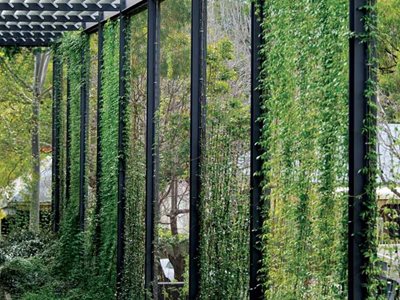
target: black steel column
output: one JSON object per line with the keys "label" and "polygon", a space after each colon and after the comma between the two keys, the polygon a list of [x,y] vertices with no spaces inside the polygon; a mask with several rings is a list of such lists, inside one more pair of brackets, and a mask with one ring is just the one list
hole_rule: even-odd
{"label": "black steel column", "polygon": [[262,189],[261,185],[262,179],[261,173],[262,167],[262,162],[260,158],[262,151],[261,147],[259,143],[261,135],[262,123],[258,120],[261,116],[261,97],[259,89],[259,80],[261,64],[261,60],[259,51],[262,44],[262,39],[261,34],[262,30],[261,26],[262,18],[262,7],[263,1],[256,3],[252,1],[251,14],[251,28],[252,43],[251,58],[251,68],[252,72],[251,77],[251,182],[250,180],[251,188],[250,231],[250,300],[264,299],[262,286],[259,280],[259,274],[262,267],[262,261],[261,238],[263,220],[262,217]]}
{"label": "black steel column", "polygon": [[[145,284],[146,292],[151,295],[154,291],[153,283],[155,278],[154,261],[154,246],[155,224],[155,207],[157,199],[157,184],[156,180],[157,170],[156,127],[156,115],[159,105],[159,84],[160,80],[159,67],[160,47],[159,49],[160,31],[160,25],[159,18],[160,4],[158,0],[148,0],[148,33],[147,90],[147,102],[146,147],[146,221],[145,262]],[[150,296],[145,296],[151,298]]]}
{"label": "black steel column", "polygon": [[364,127],[368,125],[366,121],[372,115],[368,103],[369,99],[365,92],[368,88],[367,82],[372,79],[370,71],[368,48],[371,45],[369,41],[365,40],[366,27],[364,23],[365,18],[370,16],[366,7],[372,3],[368,0],[350,0],[350,29],[353,34],[350,40],[349,107],[350,105],[349,130],[349,207],[348,258],[348,280],[349,300],[367,299],[367,286],[368,278],[364,271],[366,266],[371,263],[363,253],[363,250],[374,242],[366,240],[365,233],[369,230],[373,229],[371,224],[375,224],[375,220],[366,220],[365,215],[368,215],[371,209],[368,205],[374,200],[367,191],[368,186],[376,179],[366,171],[374,162],[371,155],[374,150],[370,144],[376,138],[371,136],[371,132]]}
{"label": "black steel column", "polygon": [[87,70],[88,66],[87,57],[87,42],[86,40],[82,46],[81,53],[81,77],[80,100],[80,165],[80,177],[79,200],[80,198],[79,207],[79,223],[80,229],[82,232],[85,228],[85,212],[87,195],[86,178],[86,167],[87,143],[88,121],[88,86]]}
{"label": "black steel column", "polygon": [[101,155],[102,151],[101,134],[101,129],[102,101],[102,81],[103,59],[104,32],[104,25],[102,22],[103,17],[103,12],[99,12],[98,35],[98,53],[97,88],[97,126],[96,130],[97,134],[97,142],[96,165],[96,195],[95,218],[96,225],[95,229],[94,246],[95,255],[99,255],[101,230],[100,221],[101,202],[100,195],[100,186],[101,182],[100,178],[102,173],[102,168]]}
{"label": "black steel column", "polygon": [[57,111],[56,113],[57,107],[56,100],[57,96],[56,85],[57,76],[56,65],[57,65],[56,50],[53,50],[53,80],[52,85],[53,83],[52,98],[52,226],[53,232],[56,232],[55,227],[56,222],[55,221],[55,213],[57,204],[56,204],[58,196],[56,191],[57,177],[57,165],[56,161],[57,157],[56,151],[57,151],[56,131],[57,121]]}
{"label": "black steel column", "polygon": [[[69,74],[70,70],[67,70],[67,97],[66,102],[67,100],[66,109],[66,166],[65,174],[66,172],[65,185],[65,200],[64,207],[65,207],[69,204],[70,196],[71,190],[70,192],[71,182],[71,91]],[[70,68],[70,66],[68,63],[68,68]]]}
{"label": "black steel column", "polygon": [[52,182],[52,191],[53,195],[52,204],[52,224],[54,233],[59,231],[60,217],[61,182],[60,157],[60,135],[61,109],[62,87],[62,64],[57,52],[58,51],[56,46],[53,52],[53,93],[52,116]]}
{"label": "black steel column", "polygon": [[[126,89],[126,66],[127,62],[126,41],[127,21],[127,17],[121,13],[120,17],[119,58],[119,117],[118,140],[119,163],[118,170],[118,198],[117,233],[117,298],[121,300],[123,290],[122,285],[123,281],[125,249],[125,217],[126,195],[126,153],[125,149],[126,117],[127,100]],[[120,0],[120,7],[122,13],[126,6],[125,0]]]}
{"label": "black steel column", "polygon": [[199,247],[200,243],[200,216],[199,211],[201,187],[201,157],[202,141],[204,137],[205,125],[204,107],[206,102],[206,57],[207,35],[207,0],[192,0],[192,38],[191,61],[191,110],[190,114],[191,118],[190,167],[190,226],[189,249],[189,299],[193,300],[199,298],[200,272],[200,251]]}

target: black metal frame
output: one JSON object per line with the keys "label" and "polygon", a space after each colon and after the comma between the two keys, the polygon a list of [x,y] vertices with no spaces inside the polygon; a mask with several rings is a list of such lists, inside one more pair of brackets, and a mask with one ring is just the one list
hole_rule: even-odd
{"label": "black metal frame", "polygon": [[206,65],[207,31],[207,0],[200,0],[198,1],[192,1],[192,24],[191,77],[191,110],[190,114],[191,118],[190,153],[190,223],[189,246],[189,299],[198,299],[200,288],[200,214],[201,172],[202,142],[204,141],[205,127],[206,82]]}
{"label": "black metal frame", "polygon": [[119,5],[112,4],[82,3],[29,3],[0,3],[0,11],[40,11],[48,11],[57,12],[61,11],[68,12],[72,11],[79,12],[84,12],[91,11],[95,12],[102,11],[119,11]]}
{"label": "black metal frame", "polygon": [[154,269],[155,265],[154,248],[155,226],[155,205],[158,198],[157,191],[157,166],[156,125],[156,112],[158,112],[160,92],[160,77],[159,70],[160,50],[159,46],[160,42],[160,24],[159,20],[160,6],[160,1],[156,0],[147,0],[148,18],[148,35],[147,78],[147,96],[146,139],[146,213],[145,264],[145,287],[147,294],[155,295],[155,288],[153,285],[155,278],[155,274]]}
{"label": "black metal frame", "polygon": [[69,203],[70,197],[71,175],[71,92],[70,79],[68,75],[68,71],[67,70],[67,75],[66,82],[67,88],[66,111],[66,133],[65,131],[66,137],[66,168],[65,173],[66,171],[65,186],[65,206]]}
{"label": "black metal frame", "polygon": [[369,48],[374,41],[365,41],[366,25],[364,19],[372,16],[367,8],[371,4],[371,0],[355,0],[350,2],[350,31],[354,33],[350,38],[349,61],[349,198],[348,255],[348,300],[366,299],[368,294],[367,288],[368,276],[364,271],[367,265],[371,264],[370,258],[363,253],[365,242],[365,233],[371,229],[370,220],[365,220],[362,216],[371,209],[365,206],[373,200],[368,192],[368,188],[376,178],[371,178],[371,173],[362,171],[367,169],[374,164],[373,155],[376,137],[370,136],[371,132],[365,131],[366,120],[374,114],[371,109],[368,101],[375,101],[375,96],[369,97],[366,92],[369,80],[376,80],[370,71],[371,69]]}
{"label": "black metal frame", "polygon": [[12,46],[13,47],[48,47],[52,45],[55,41],[55,39],[51,38],[4,38],[0,38],[0,47]]}
{"label": "black metal frame", "polygon": [[[113,15],[108,18],[102,18],[100,22],[104,24],[109,20],[114,20],[118,19],[121,15],[125,16],[128,18],[132,16],[141,12],[142,11],[147,9],[147,0],[140,0],[140,1],[131,6],[127,6],[118,13]],[[97,22],[96,24],[90,25],[86,27],[85,32],[89,33],[93,33],[97,31],[98,26]],[[163,0],[159,0],[160,2],[165,1]]]}
{"label": "black metal frame", "polygon": [[[35,15],[30,16],[13,14],[0,16],[0,46],[49,46],[61,32],[76,30],[82,26],[81,22],[91,22],[85,31],[89,33],[99,30],[99,63],[98,110],[101,109],[102,26],[106,21],[102,16],[103,11],[117,12],[110,18],[120,18],[120,60],[119,155],[117,265],[117,277],[118,296],[121,296],[121,286],[124,262],[125,190],[125,178],[126,162],[123,155],[126,101],[125,69],[126,57],[126,19],[131,15],[148,8],[148,63],[146,161],[146,225],[145,286],[148,291],[154,292],[152,284],[155,279],[154,243],[155,227],[155,202],[158,196],[156,182],[157,167],[156,114],[159,104],[159,78],[160,0],[144,0],[130,7],[126,7],[123,0],[118,7],[114,5],[78,4],[42,4],[0,3],[0,10],[21,11],[41,10],[54,11],[93,11],[92,15],[85,16]],[[368,148],[369,138],[364,132],[364,121],[368,114],[367,98],[364,93],[369,76],[367,43],[361,43],[359,34],[365,31],[362,19],[368,12],[359,8],[369,3],[369,0],[351,0],[350,5],[350,30],[356,33],[350,38],[350,68],[349,185],[349,299],[362,299],[366,293],[365,283],[367,278],[362,272],[362,268],[368,261],[361,251],[362,235],[366,228],[361,216],[365,208],[362,203],[368,200],[368,196],[365,192],[371,178],[359,171],[370,165],[367,154],[374,149]],[[202,141],[205,131],[204,106],[206,102],[206,72],[207,0],[192,0],[191,114],[190,183],[189,299],[195,299],[199,296],[200,268],[199,254],[200,232],[200,214],[199,209],[201,185],[200,168],[202,152]],[[250,258],[250,299],[263,299],[263,291],[258,280],[262,256],[259,246],[262,221],[262,200],[261,177],[256,175],[260,172],[262,165],[258,158],[262,152],[258,143],[262,124],[257,121],[261,113],[261,103],[260,92],[257,88],[261,61],[258,50],[262,42],[260,21],[255,14],[255,7],[253,2],[252,7],[252,69],[251,152],[251,203]],[[87,88],[84,84],[81,93],[81,183],[80,225],[84,229],[84,213],[85,185],[84,172],[86,145],[87,115]],[[67,149],[66,198],[68,202],[70,181],[69,163],[70,125],[70,87],[67,83]],[[98,153],[98,176],[101,171],[101,160]],[[52,134],[57,147],[57,130]],[[58,112],[54,103],[54,115]],[[27,24],[18,23],[24,21],[30,22]],[[17,24],[4,23],[9,21]],[[101,120],[98,116],[99,127]]]}
{"label": "black metal frame", "polygon": [[56,110],[57,108],[56,94],[56,90],[55,79],[57,75],[56,68],[56,58],[54,55],[53,60],[53,75],[52,108],[52,204],[51,202],[52,208],[52,228],[55,233],[55,212],[58,200],[59,200],[57,194],[56,190],[57,178],[57,172],[58,172],[56,164],[56,159],[57,155],[56,153],[58,150],[59,145],[58,145],[56,140],[58,137],[56,131],[58,115]]}
{"label": "black metal frame", "polygon": [[53,92],[52,115],[52,194],[53,199],[52,204],[52,224],[54,232],[58,232],[60,224],[60,214],[61,192],[61,160],[60,151],[59,151],[61,144],[61,129],[60,118],[61,112],[62,90],[62,63],[58,55],[54,55],[53,60]]}
{"label": "black metal frame", "polygon": [[12,15],[0,15],[0,22],[4,23],[11,22],[44,22],[51,23],[56,22],[69,23],[92,22],[97,22],[98,18],[96,15],[70,15],[72,16],[64,15],[28,15],[24,14],[18,15],[10,14]]}
{"label": "black metal frame", "polygon": [[81,70],[80,111],[80,173],[79,177],[80,181],[79,192],[79,226],[81,231],[84,231],[85,226],[86,202],[88,189],[87,188],[86,172],[87,150],[88,122],[88,109],[89,105],[88,82],[88,66],[87,47],[86,43],[82,45],[81,54]]}
{"label": "black metal frame", "polygon": [[48,39],[60,37],[61,33],[63,32],[44,32],[24,31],[8,31],[4,32],[0,32],[0,38],[30,38],[39,39],[41,38]]}
{"label": "black metal frame", "polygon": [[[127,21],[126,16],[120,14],[119,35],[119,117],[118,140],[119,165],[118,168],[118,187],[117,230],[117,299],[123,299],[123,282],[124,268],[125,246],[125,218],[126,196],[126,157],[125,153],[126,137],[126,112],[127,104],[126,87],[127,75],[126,71],[127,59],[126,47],[127,33]],[[120,0],[120,7],[122,11],[126,6],[125,0]]]}
{"label": "black metal frame", "polygon": [[261,239],[263,219],[262,215],[264,206],[262,199],[262,177],[261,173],[262,169],[262,162],[260,157],[263,151],[259,143],[261,136],[262,124],[259,119],[261,116],[261,93],[259,89],[259,83],[260,71],[262,62],[259,53],[262,43],[262,39],[261,35],[262,29],[261,25],[263,14],[262,1],[260,1],[259,11],[257,16],[257,3],[252,2],[251,13],[252,59],[251,68],[251,162],[250,197],[251,201],[250,210],[250,299],[255,300],[264,299],[262,284],[259,280],[260,273],[262,266],[262,250]]}
{"label": "black metal frame", "polygon": [[[85,24],[90,23],[97,24],[100,15],[104,12],[116,12],[120,11],[119,4],[111,3],[100,4],[81,1],[81,3],[73,3],[69,2],[63,3],[48,3],[41,1],[34,3],[24,1],[20,3],[14,3],[8,2],[4,3],[0,3],[0,11],[5,12],[5,14],[0,15],[0,47],[7,46],[46,47],[55,41],[51,38],[56,37],[50,34],[50,32],[58,32],[78,30],[80,28],[85,28]],[[28,32],[42,32],[41,34],[37,33],[23,34],[16,39],[12,34],[23,31]]]}
{"label": "black metal frame", "polygon": [[[99,217],[101,210],[102,206],[100,196],[100,186],[101,182],[100,178],[102,175],[102,164],[101,155],[102,151],[101,132],[101,113],[103,105],[102,88],[103,60],[104,30],[104,24],[100,22],[98,24],[98,55],[97,60],[98,58],[97,89],[97,124],[96,132],[97,130],[96,159],[96,195],[95,220],[96,224],[95,225],[94,248],[95,255],[98,255],[100,250],[100,245],[101,229]],[[100,13],[99,18],[99,22],[103,17],[103,13]]]}
{"label": "black metal frame", "polygon": [[59,32],[72,31],[76,31],[80,28],[79,24],[43,24],[39,23],[29,24],[1,24],[0,22],[0,32],[16,32],[21,31],[28,32],[26,31],[37,32],[50,32],[54,31]]}

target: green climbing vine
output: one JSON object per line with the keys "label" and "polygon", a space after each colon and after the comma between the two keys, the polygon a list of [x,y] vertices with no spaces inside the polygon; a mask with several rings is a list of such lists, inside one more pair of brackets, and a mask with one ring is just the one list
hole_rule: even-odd
{"label": "green climbing vine", "polygon": [[[263,241],[264,267],[262,276],[266,299],[345,299],[347,294],[348,136],[348,0],[315,1],[311,0],[264,0],[264,8],[261,91],[263,96],[262,132],[264,192],[266,205]],[[216,35],[210,29],[207,52],[207,96],[205,125],[206,129],[202,141],[200,221],[200,299],[247,299],[249,280],[249,185],[250,119],[249,90],[244,89],[246,79],[237,63],[242,57],[228,33]],[[89,215],[84,234],[79,227],[81,116],[82,85],[89,77],[89,37],[81,32],[65,35],[55,55],[61,55],[66,66],[69,88],[68,102],[62,110],[70,112],[67,120],[56,119],[62,129],[69,128],[61,145],[69,144],[70,162],[63,151],[60,158],[70,174],[63,202],[63,210],[57,266],[73,288],[96,291],[96,299],[111,299],[115,298],[118,186],[118,142],[120,97],[119,92],[120,74],[119,21],[110,21],[105,25],[99,131],[101,171],[99,179],[88,171],[94,166],[86,166],[86,176],[99,180],[99,197],[94,192],[89,200],[100,207],[98,216]],[[169,279],[162,273],[159,260],[167,257],[174,267],[175,279],[181,282],[187,280],[187,233],[178,219],[187,215],[188,208],[181,203],[188,199],[190,112],[190,65],[185,63],[190,57],[190,1],[171,0],[161,5],[165,25],[160,32],[161,45],[160,62],[160,107],[157,117],[157,183],[159,203],[156,207],[156,282]],[[128,52],[127,79],[129,94],[126,114],[125,151],[127,162],[126,187],[126,250],[123,298],[144,300],[146,167],[147,37],[147,14],[143,12],[131,18],[128,28]],[[371,79],[366,83],[365,96],[369,99],[364,131],[368,138],[370,166],[361,172],[374,179],[377,175],[375,90],[377,73],[375,58],[376,20],[375,7],[372,2],[363,9],[370,13],[363,20],[367,30],[359,39],[368,44],[368,49]],[[378,216],[375,179],[368,184],[363,220],[367,226],[361,251],[369,262],[362,268],[367,277],[368,299],[380,298],[376,221]],[[218,17],[219,3],[211,1],[213,14]],[[92,131],[96,130],[96,118],[92,117]],[[89,106],[94,107],[96,100],[93,96]],[[62,83],[59,78],[55,83],[58,88]],[[96,144],[97,136],[88,142]],[[185,297],[185,289],[178,297]]]}
{"label": "green climbing vine", "polygon": [[200,299],[247,299],[248,295],[249,227],[249,182],[248,165],[250,126],[250,107],[245,101],[249,95],[244,91],[232,97],[232,89],[239,76],[237,70],[231,69],[230,64],[236,59],[232,42],[228,38],[224,38],[209,45],[207,57],[207,101],[206,134],[203,145],[204,156],[201,169],[202,185],[201,203],[200,207],[201,217],[201,229],[200,256],[201,266]]}
{"label": "green climbing vine", "polygon": [[79,269],[82,265],[82,257],[84,252],[83,245],[83,237],[79,229],[79,210],[80,158],[80,125],[81,119],[80,115],[81,87],[85,76],[81,76],[87,72],[87,65],[82,63],[82,52],[87,53],[88,47],[88,37],[79,32],[66,35],[63,39],[60,47],[64,61],[67,66],[67,75],[69,82],[69,97],[68,101],[69,119],[65,122],[69,124],[67,135],[70,148],[70,160],[68,165],[70,177],[68,189],[65,192],[66,197],[63,201],[64,205],[61,225],[59,265],[66,275],[72,274],[78,281],[81,276]]}
{"label": "green climbing vine", "polygon": [[101,99],[102,103],[100,113],[101,117],[100,132],[99,136],[101,145],[101,172],[99,180],[99,189],[100,215],[98,216],[100,229],[100,245],[99,254],[97,260],[97,265],[99,269],[99,284],[102,285],[104,299],[112,298],[115,292],[116,272],[117,211],[118,195],[118,152],[119,100],[119,26],[118,22],[108,22],[104,29],[103,63]]}
{"label": "green climbing vine", "polygon": [[[59,252],[58,269],[74,281],[74,288],[84,288],[91,291],[96,291],[96,299],[111,299],[115,296],[116,270],[118,160],[119,96],[119,23],[110,21],[105,25],[104,34],[102,82],[99,131],[101,171],[98,180],[99,197],[90,201],[96,201],[100,208],[98,216],[92,215],[95,211],[93,206],[85,221],[85,232],[81,232],[79,228],[80,144],[80,118],[81,96],[83,80],[89,80],[89,63],[82,64],[83,52],[88,63],[90,57],[90,38],[82,33],[67,34],[62,40],[60,51],[67,69],[69,97],[68,102],[69,119],[63,121],[69,129],[64,140],[65,144],[69,144],[70,162],[65,158],[65,164],[69,165],[68,173],[70,174],[69,187],[65,194]],[[133,43],[137,51],[128,51],[129,62],[127,66],[130,107],[126,116],[128,127],[126,150],[128,162],[127,180],[126,235],[126,252],[124,284],[124,298],[129,299],[144,299],[144,225],[145,177],[145,146],[146,78],[146,60],[142,60],[147,51],[145,42],[138,43],[137,37],[147,38],[147,19],[144,13],[131,20],[128,32],[128,43]],[[90,120],[95,120],[96,102],[92,98],[89,104]],[[91,173],[90,158],[85,172],[88,180]],[[87,146],[95,144],[88,137]],[[87,156],[94,158],[92,153]]]}
{"label": "green climbing vine", "polygon": [[348,15],[347,2],[342,0],[318,2],[308,0],[294,1],[267,0],[264,7],[265,17],[263,27],[265,43],[261,52],[265,62],[262,70],[263,110],[263,127],[262,145],[265,149],[263,170],[265,181],[265,196],[268,207],[264,229],[264,267],[266,299],[343,299],[346,294],[347,245],[346,241],[347,219],[347,148],[348,110],[347,83]]}
{"label": "green climbing vine", "polygon": [[[62,54],[59,48],[58,44],[53,47],[53,99],[55,99],[53,102],[53,111],[54,115],[53,124],[53,130],[58,132],[59,138],[57,147],[59,147],[58,151],[53,152],[52,163],[56,162],[59,166],[59,170],[52,174],[53,178],[52,191],[52,195],[53,199],[57,196],[60,200],[63,196],[64,190],[63,178],[64,180],[64,172],[65,164],[63,159],[65,156],[65,145],[64,140],[65,124],[64,120],[65,110],[65,101],[63,101],[63,94],[62,61]],[[58,179],[59,189],[58,195],[56,195],[56,189],[55,184]]]}
{"label": "green climbing vine", "polygon": [[367,44],[367,52],[369,69],[368,74],[369,77],[366,83],[365,96],[368,100],[367,107],[367,116],[364,122],[364,127],[363,132],[367,139],[367,146],[369,151],[366,158],[370,164],[362,172],[369,178],[365,193],[366,193],[366,200],[363,204],[365,208],[362,218],[366,226],[366,230],[362,233],[364,242],[361,246],[361,250],[364,257],[367,258],[366,263],[363,267],[363,271],[366,275],[367,281],[367,299],[384,299],[386,298],[379,292],[386,287],[380,279],[381,271],[378,256],[378,238],[377,225],[378,213],[377,196],[376,192],[377,186],[378,167],[377,148],[377,108],[376,97],[378,84],[377,83],[377,72],[378,62],[376,54],[377,29],[377,18],[376,1],[370,0],[365,6],[360,8],[366,12],[363,20],[365,32],[356,38]]}
{"label": "green climbing vine", "polygon": [[97,255],[98,247],[98,238],[97,233],[98,227],[97,210],[98,208],[97,203],[98,189],[97,191],[98,179],[97,177],[98,173],[97,160],[99,155],[97,131],[98,119],[98,57],[98,33],[89,34],[89,43],[90,49],[89,53],[88,84],[88,123],[87,146],[87,180],[88,192],[86,204],[85,223],[86,221],[85,231],[86,235],[85,240],[86,247],[88,254]]}
{"label": "green climbing vine", "polygon": [[132,17],[128,26],[128,52],[127,81],[129,96],[127,119],[127,141],[126,145],[127,165],[126,185],[127,191],[126,220],[126,248],[125,259],[124,292],[126,299],[134,299],[141,300],[145,299],[144,276],[145,254],[145,201],[146,197],[145,192],[146,157],[145,152],[146,134],[146,130],[147,74],[147,52],[147,15],[146,11]]}
{"label": "green climbing vine", "polygon": [[[102,81],[99,131],[101,172],[98,180],[99,198],[94,198],[93,190],[88,191],[92,198],[84,200],[89,207],[85,221],[85,232],[81,232],[79,228],[79,207],[81,118],[80,114],[82,85],[85,80],[89,81],[90,37],[81,33],[66,34],[62,41],[61,50],[67,70],[69,96],[68,103],[69,119],[64,122],[69,126],[67,137],[70,155],[69,167],[70,179],[69,188],[66,192],[67,196],[64,200],[63,216],[60,240],[60,251],[59,268],[70,278],[75,278],[75,287],[92,291],[96,291],[96,299],[111,299],[115,296],[116,272],[116,264],[118,172],[119,84],[119,21],[109,22],[105,25],[104,33]],[[125,299],[142,299],[137,295],[143,295],[144,291],[142,286],[143,278],[135,277],[136,273],[140,277],[140,269],[144,264],[144,249],[138,250],[140,241],[144,246],[144,208],[140,203],[144,204],[144,178],[141,185],[138,177],[144,177],[144,169],[140,169],[140,161],[136,160],[133,155],[137,155],[140,147],[136,138],[132,137],[128,155],[133,163],[130,167],[127,175],[129,195],[127,209],[127,245],[126,276],[125,288],[126,292]],[[132,112],[127,121],[133,129],[140,117],[136,115],[139,111],[144,112],[144,107],[138,108],[140,104],[133,106],[139,109]],[[90,164],[95,157],[90,152],[85,169],[86,178],[88,184],[94,170]],[[90,120],[96,120],[95,115],[97,104],[92,96],[89,106]],[[90,136],[96,128],[92,126],[87,141],[87,146],[93,146],[94,142]],[[93,215],[96,210],[93,201],[96,201],[100,209],[97,216]],[[85,63],[81,64],[83,52],[85,56]],[[143,220],[141,225],[139,219]]]}

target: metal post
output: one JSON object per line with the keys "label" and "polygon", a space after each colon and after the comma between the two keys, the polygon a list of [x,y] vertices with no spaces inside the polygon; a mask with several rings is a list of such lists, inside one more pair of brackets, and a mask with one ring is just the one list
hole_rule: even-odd
{"label": "metal post", "polygon": [[365,17],[368,17],[369,13],[366,7],[372,3],[368,0],[350,0],[350,29],[353,34],[350,40],[349,108],[349,217],[348,246],[348,282],[349,300],[367,299],[367,286],[368,278],[364,271],[366,266],[372,263],[363,253],[366,247],[374,242],[365,240],[365,233],[374,226],[376,220],[366,220],[365,215],[369,214],[371,209],[367,205],[373,200],[367,190],[370,185],[375,179],[371,174],[361,171],[369,168],[374,162],[371,153],[375,151],[374,147],[370,145],[375,140],[365,128],[367,119],[371,112],[368,102],[371,99],[365,93],[368,87],[367,82],[374,79],[370,71],[369,56],[368,49],[370,45],[370,41],[365,41],[366,27],[364,23]]}
{"label": "metal post", "polygon": [[262,169],[262,162],[260,158],[262,151],[259,143],[261,135],[262,123],[258,120],[261,116],[261,96],[258,88],[261,64],[261,60],[259,52],[262,44],[262,39],[261,34],[262,30],[261,25],[262,19],[262,1],[259,1],[259,12],[257,15],[257,4],[252,1],[251,14],[251,33],[252,39],[251,62],[251,68],[252,72],[251,77],[251,182],[250,180],[251,188],[250,225],[250,300],[264,299],[262,286],[259,280],[259,273],[262,267],[262,258],[261,241],[262,225],[263,221],[262,216],[262,189],[261,187],[262,177],[260,173]]}
{"label": "metal post", "polygon": [[122,299],[123,288],[122,288],[124,268],[125,246],[125,217],[126,195],[126,153],[125,149],[126,117],[127,98],[126,91],[126,65],[127,61],[126,44],[127,17],[122,14],[122,12],[125,8],[126,4],[124,0],[120,0],[120,7],[121,11],[120,20],[120,32],[119,55],[119,117],[118,140],[119,163],[118,168],[118,191],[117,224],[117,298]]}
{"label": "metal post", "polygon": [[146,158],[146,220],[145,263],[145,289],[148,294],[154,294],[155,289],[152,285],[155,279],[154,260],[154,245],[155,223],[155,207],[157,199],[157,185],[156,178],[157,166],[156,131],[156,115],[159,105],[159,84],[160,80],[159,67],[159,61],[160,51],[159,47],[160,31],[159,12],[160,8],[160,4],[158,0],[148,0],[148,30],[147,85],[147,103]]}
{"label": "metal post", "polygon": [[60,207],[61,191],[60,156],[60,133],[61,109],[62,87],[61,81],[62,79],[62,66],[60,58],[58,57],[57,48],[56,48],[53,55],[53,96],[52,119],[52,175],[53,199],[52,203],[53,231],[58,233],[59,229],[60,219]]}
{"label": "metal post", "polygon": [[86,166],[87,142],[88,120],[88,90],[87,86],[88,82],[87,75],[87,48],[86,41],[81,50],[81,78],[80,101],[80,130],[81,128],[80,137],[80,171],[79,206],[79,222],[80,230],[84,232],[85,226],[85,214],[87,194],[86,181]]}
{"label": "metal post", "polygon": [[56,190],[57,172],[56,161],[57,153],[56,155],[57,148],[56,135],[57,117],[56,106],[57,108],[56,101],[56,93],[57,95],[56,88],[57,90],[56,83],[56,78],[57,74],[56,67],[57,64],[56,51],[54,51],[53,58],[53,76],[52,109],[52,226],[53,232],[56,232],[55,227],[56,221],[55,223],[55,218],[56,212],[55,214],[57,203],[57,194]]}
{"label": "metal post", "polygon": [[[69,71],[67,71],[67,94],[66,117],[66,163],[65,168],[66,166],[65,175],[66,173],[65,184],[65,202],[64,207],[66,207],[69,203],[71,191],[70,192],[71,182],[71,87],[69,75],[68,76]],[[68,67],[70,67],[69,64]]]}
{"label": "metal post", "polygon": [[201,187],[201,157],[202,141],[204,137],[205,129],[205,118],[204,111],[206,100],[206,56],[207,34],[207,0],[192,0],[192,24],[191,75],[191,110],[190,114],[191,118],[190,155],[190,226],[189,249],[189,299],[198,299],[199,295],[200,277],[200,248],[200,216],[199,211]]}
{"label": "metal post", "polygon": [[103,59],[104,30],[104,24],[101,22],[103,18],[103,12],[99,12],[98,35],[98,53],[97,88],[97,129],[96,127],[97,135],[97,142],[96,165],[96,199],[95,214],[96,222],[94,243],[95,255],[99,255],[101,229],[100,222],[99,218],[101,209],[100,188],[101,181],[100,179],[102,172],[102,168],[101,155],[102,151],[101,142],[101,129],[102,93],[102,81]]}

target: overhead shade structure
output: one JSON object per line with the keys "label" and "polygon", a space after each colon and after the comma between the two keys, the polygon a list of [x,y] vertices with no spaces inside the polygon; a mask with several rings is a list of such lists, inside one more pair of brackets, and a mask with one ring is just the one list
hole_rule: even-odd
{"label": "overhead shade structure", "polygon": [[78,12],[87,11],[92,11],[96,12],[104,10],[111,11],[119,11],[119,7],[115,3],[115,1],[83,1],[79,3],[71,1],[55,1],[51,3],[42,1],[38,1],[34,2],[30,1],[10,1],[6,0],[0,2],[0,10],[8,10],[31,11],[48,11],[52,12],[61,11],[74,11]]}
{"label": "overhead shade structure", "polygon": [[58,0],[50,2],[43,0],[0,0],[0,47],[9,46],[30,47],[41,46],[47,46],[56,41],[59,36],[65,31],[73,31],[86,28],[94,25],[101,21],[100,16],[116,14],[120,11],[120,0],[85,0],[78,2],[74,0]]}

